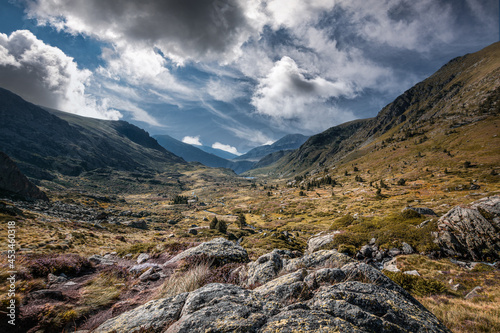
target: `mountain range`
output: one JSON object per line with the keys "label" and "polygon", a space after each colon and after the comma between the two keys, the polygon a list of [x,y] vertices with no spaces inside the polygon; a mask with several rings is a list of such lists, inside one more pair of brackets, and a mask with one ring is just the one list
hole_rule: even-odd
{"label": "mountain range", "polygon": [[4,152],[16,162],[22,172],[30,177],[38,179],[53,179],[56,173],[71,176],[77,176],[83,172],[100,168],[108,168],[131,171],[140,170],[164,170],[175,165],[186,165],[185,161],[181,158],[164,149],[146,131],[124,121],[113,121],[88,118],[50,109],[45,109],[25,101],[20,97],[7,90],[0,88],[0,151]]}
{"label": "mountain range", "polygon": [[168,135],[155,135],[153,136],[158,142],[162,146],[169,151],[189,162],[199,162],[206,166],[213,167],[220,167],[232,169],[235,173],[239,174],[256,167],[261,167],[269,165],[277,160],[277,156],[281,157],[300,147],[306,141],[308,137],[300,134],[291,134],[284,137],[272,144],[256,147],[243,155],[239,156],[206,146],[196,146],[184,143]]}
{"label": "mountain range", "polygon": [[496,43],[478,52],[453,59],[427,79],[410,88],[381,110],[376,117],[339,125],[311,137],[298,149],[290,154],[286,155],[270,166],[250,171],[251,175],[270,175],[278,177],[288,177],[298,174],[315,173],[323,169],[362,162],[372,169],[386,169],[376,165],[375,161],[384,161],[383,165],[400,166],[401,170],[409,166],[440,166],[442,170],[473,161],[492,168],[498,167],[498,157],[500,153],[499,131],[495,122],[500,112],[500,43]]}

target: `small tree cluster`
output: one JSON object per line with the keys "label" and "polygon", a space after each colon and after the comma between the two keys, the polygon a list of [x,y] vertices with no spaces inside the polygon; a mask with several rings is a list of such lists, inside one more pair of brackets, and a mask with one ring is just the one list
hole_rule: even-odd
{"label": "small tree cluster", "polygon": [[184,196],[176,195],[173,200],[173,204],[188,204],[188,198]]}
{"label": "small tree cluster", "polygon": [[222,220],[218,220],[217,217],[214,217],[210,223],[210,226],[209,224],[210,229],[214,229],[217,230],[222,233],[226,233],[227,231],[227,226],[226,222]]}

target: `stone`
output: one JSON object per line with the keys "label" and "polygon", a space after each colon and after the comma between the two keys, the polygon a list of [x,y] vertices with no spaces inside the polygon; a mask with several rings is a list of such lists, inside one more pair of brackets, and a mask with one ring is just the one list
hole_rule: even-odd
{"label": "stone", "polygon": [[401,271],[397,268],[397,263],[396,258],[393,258],[393,259],[384,263],[383,268],[383,269],[391,272],[395,272],[396,273]]}
{"label": "stone", "polygon": [[189,234],[196,235],[198,234],[198,231],[194,228],[190,228],[188,231]]}
{"label": "stone", "polygon": [[260,257],[254,262],[249,263],[246,267],[244,274],[240,274],[240,277],[245,281],[244,285],[248,286],[265,283],[276,277],[283,267],[283,261],[277,249],[269,253],[264,255]]}
{"label": "stone", "polygon": [[469,300],[482,296],[478,293],[482,292],[483,288],[479,286],[478,286],[474,288],[464,297],[467,300]]}
{"label": "stone", "polygon": [[67,277],[63,276],[57,276],[51,273],[49,273],[47,279],[49,284],[53,284],[62,283],[66,282],[68,280]]}
{"label": "stone", "polygon": [[117,262],[108,257],[108,258],[98,255],[93,255],[87,259],[92,263],[96,265],[113,265]]}
{"label": "stone", "polygon": [[135,265],[129,268],[129,272],[134,273],[132,274],[137,274],[146,270],[150,268],[154,268],[157,271],[161,269],[161,268],[158,264],[150,263],[146,263],[148,262],[136,265]]}
{"label": "stone", "polygon": [[310,254],[326,246],[332,242],[333,242],[334,236],[339,233],[341,233],[339,231],[335,231],[335,232],[329,234],[323,235],[316,235],[316,236],[309,239],[307,244],[308,246],[307,250]]}
{"label": "stone", "polygon": [[392,248],[388,251],[388,255],[392,256],[393,257],[397,256],[401,254],[401,250],[397,248]]}
{"label": "stone", "polygon": [[417,270],[412,270],[410,271],[405,271],[402,273],[409,275],[417,276],[421,276]]}
{"label": "stone", "polygon": [[373,250],[371,246],[369,245],[365,245],[361,247],[360,251],[359,251],[363,258],[371,258],[373,253]]}
{"label": "stone", "polygon": [[451,288],[453,291],[458,291],[458,290],[463,288],[463,287],[459,282],[458,284],[452,285]]}
{"label": "stone", "polygon": [[150,267],[149,269],[139,276],[139,279],[144,282],[147,281],[155,281],[159,279],[160,279],[161,275],[157,272],[157,268],[155,267]]}
{"label": "stone", "polygon": [[402,242],[402,250],[405,255],[413,254],[414,252],[414,250],[411,245],[407,244],[406,242]]}
{"label": "stone", "polygon": [[[150,332],[184,333],[213,332],[253,332],[257,333],[286,332],[397,332],[423,332],[446,333],[450,332],[438,319],[402,288],[372,266],[351,260],[346,264],[342,264],[345,258],[330,251],[318,251],[300,258],[287,258],[285,253],[273,251],[248,264],[258,270],[266,271],[265,267],[269,267],[270,274],[260,281],[271,279],[253,290],[230,284],[212,283],[191,292],[164,299],[155,300],[106,321],[93,332],[100,333],[145,331]],[[297,267],[287,274],[274,275],[274,264],[278,267],[280,259],[284,267]],[[265,274],[250,274],[249,276],[265,276]],[[328,267],[334,263],[338,268]],[[247,267],[247,273],[252,270]]]}
{"label": "stone", "polygon": [[416,207],[408,206],[403,209],[403,213],[406,210],[412,210],[418,213],[418,214],[425,215],[437,216],[437,215],[432,209],[423,207]]}
{"label": "stone", "polygon": [[190,248],[180,253],[165,263],[166,264],[174,263],[187,258],[204,255],[213,260],[215,265],[221,265],[233,262],[242,263],[249,261],[247,251],[240,245],[234,243],[223,238],[217,238],[207,242],[205,242],[195,247]]}
{"label": "stone", "polygon": [[477,261],[489,259],[496,259],[500,257],[500,233],[497,231],[500,230],[500,196],[494,196],[481,199],[466,206],[456,206],[438,220],[438,227],[439,231],[434,235],[436,242],[447,256],[460,258]]}
{"label": "stone", "polygon": [[146,221],[142,220],[132,220],[134,221],[129,221],[123,222],[123,225],[130,227],[139,229],[146,230],[148,229],[148,225],[147,225]]}
{"label": "stone", "polygon": [[146,261],[150,258],[150,255],[146,253],[141,253],[137,258],[137,264],[141,264]]}
{"label": "stone", "polygon": [[164,299],[154,300],[150,301],[143,305],[137,308],[110,319],[105,322],[92,332],[94,333],[131,332],[147,331],[150,332],[162,332],[173,322],[178,320],[185,301],[189,293],[184,293],[176,296]]}

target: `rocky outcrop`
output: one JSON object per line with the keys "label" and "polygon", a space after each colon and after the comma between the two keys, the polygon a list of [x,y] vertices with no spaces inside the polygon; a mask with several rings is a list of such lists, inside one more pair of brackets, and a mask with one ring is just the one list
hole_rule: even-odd
{"label": "rocky outcrop", "polygon": [[434,234],[435,238],[435,242],[439,245],[444,253],[449,256],[475,260],[491,259],[500,257],[500,196],[492,196],[477,201],[467,206],[457,206],[453,208],[446,214],[439,219],[438,224],[439,231]]}
{"label": "rocky outcrop", "polygon": [[[170,333],[223,332],[341,332],[450,332],[433,315],[404,290],[372,266],[357,262],[344,263],[353,260],[335,251],[321,251],[299,258],[291,258],[289,252],[276,250],[247,265],[247,281],[268,281],[252,290],[237,285],[217,283],[208,284],[194,291],[169,298],[152,301],[107,321],[94,331],[98,333],[125,332],[166,332]],[[294,269],[286,272],[286,267]],[[219,239],[215,244],[224,242]]]}
{"label": "rocky outcrop", "polygon": [[19,169],[15,163],[4,153],[0,151],[0,195],[6,195],[11,197],[29,200],[41,200],[48,201],[46,194],[39,189],[31,182],[28,179]]}
{"label": "rocky outcrop", "polygon": [[329,234],[319,235],[319,234],[309,239],[307,243],[308,247],[307,251],[310,253],[314,252],[324,247],[333,242],[335,234],[337,234],[341,232],[337,231]]}
{"label": "rocky outcrop", "polygon": [[195,247],[190,248],[180,253],[168,261],[166,264],[168,264],[192,257],[204,256],[209,260],[213,260],[215,265],[221,265],[233,262],[242,263],[250,261],[246,250],[238,244],[236,244],[223,238],[217,238],[207,242],[203,243]]}

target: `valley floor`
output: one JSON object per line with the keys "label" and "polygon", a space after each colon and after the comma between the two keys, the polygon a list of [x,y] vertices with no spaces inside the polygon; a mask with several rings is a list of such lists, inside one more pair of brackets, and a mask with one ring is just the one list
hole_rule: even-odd
{"label": "valley floor", "polygon": [[[433,242],[432,232],[437,231],[437,220],[454,206],[465,204],[500,193],[498,175],[479,176],[469,180],[470,170],[459,170],[446,174],[424,174],[417,179],[399,183],[399,178],[371,181],[368,173],[363,173],[361,182],[353,177],[359,171],[339,172],[334,185],[314,180],[321,176],[284,182],[263,178],[247,179],[210,169],[201,169],[177,175],[182,187],[170,186],[161,191],[161,185],[148,192],[145,186],[130,192],[89,186],[96,183],[74,178],[64,179],[66,187],[52,184],[41,184],[51,199],[50,203],[0,200],[0,242],[8,243],[8,221],[16,221],[16,302],[19,306],[18,322],[25,331],[61,332],[75,329],[94,329],[108,319],[163,295],[174,283],[181,286],[178,292],[193,290],[209,282],[238,282],[231,277],[230,271],[238,266],[206,267],[202,273],[193,270],[200,264],[187,262],[143,275],[154,264],[162,264],[183,250],[220,236],[242,244],[252,261],[276,248],[304,253],[309,240],[319,233],[341,232],[327,246],[382,268],[389,259],[390,250],[398,249],[401,253],[394,263],[399,273],[384,271],[389,277],[404,287],[454,332],[500,332],[500,270],[491,263],[473,263],[440,257],[439,247]],[[8,306],[9,272],[7,253],[3,251],[0,272],[0,292],[3,306]],[[435,212],[436,216],[401,213],[406,206],[423,207]],[[360,255],[360,248],[372,243],[381,254],[380,258]],[[209,228],[214,217],[227,223],[227,231]],[[477,297],[466,299],[466,295],[478,286]],[[410,245],[412,253],[403,254],[404,244]],[[239,226],[240,215],[245,217],[246,226]],[[417,271],[419,276],[403,274],[404,271]],[[188,200],[187,204],[172,204],[175,198],[181,202]]]}

